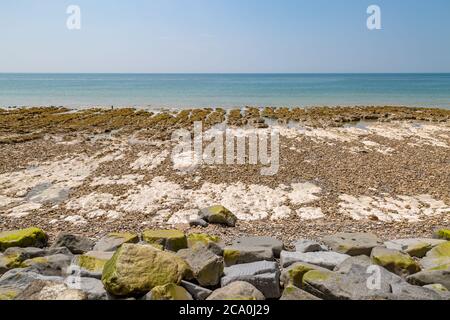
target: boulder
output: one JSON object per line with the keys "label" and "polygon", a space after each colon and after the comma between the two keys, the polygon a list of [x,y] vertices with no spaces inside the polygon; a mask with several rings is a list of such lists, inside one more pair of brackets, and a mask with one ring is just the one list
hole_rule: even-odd
{"label": "boulder", "polygon": [[276,239],[271,237],[257,236],[251,237],[242,237],[238,238],[233,241],[233,246],[254,247],[258,247],[267,248],[272,249],[274,257],[279,258],[280,254],[284,247],[282,242]]}
{"label": "boulder", "polygon": [[73,260],[74,265],[78,266],[81,269],[77,270],[74,269],[76,274],[78,271],[80,276],[90,277],[100,279],[102,275],[104,267],[107,261],[109,261],[113,256],[114,252],[102,251],[90,251],[82,255],[76,256]]}
{"label": "boulder", "polygon": [[0,276],[7,272],[8,270],[22,267],[23,260],[22,260],[20,255],[14,254],[1,254],[0,252]]}
{"label": "boulder", "polygon": [[188,264],[193,272],[195,278],[201,286],[214,286],[218,284],[222,275],[224,267],[223,258],[218,256],[212,252],[208,250],[202,245],[197,245],[192,248],[188,249],[183,249],[178,251],[177,256],[185,260]]}
{"label": "boulder", "polygon": [[238,281],[242,281],[250,283],[263,293],[266,298],[280,298],[280,290],[279,282],[280,273],[276,262],[260,261],[246,264],[240,264],[231,266],[224,269],[224,276],[221,280],[221,286],[224,287],[233,282]]}
{"label": "boulder", "polygon": [[414,238],[410,239],[399,239],[385,242],[384,244],[388,249],[392,249],[407,252],[410,256],[415,257],[421,258],[425,256],[427,252],[436,246],[440,244],[445,242],[445,240],[432,239],[420,238]]}
{"label": "boulder", "polygon": [[433,290],[423,287],[411,285],[407,283],[396,283],[391,285],[392,295],[398,300],[442,300],[441,296]]}
{"label": "boulder", "polygon": [[139,235],[132,233],[109,233],[109,234],[100,239],[95,245],[92,251],[116,251],[122,244],[127,243],[139,243]]}
{"label": "boulder", "polygon": [[181,286],[185,288],[192,296],[195,300],[205,300],[212,292],[212,290],[207,289],[188,281],[182,280],[181,282]]}
{"label": "boulder", "polygon": [[4,251],[11,247],[36,247],[40,248],[44,247],[47,243],[48,237],[44,231],[38,228],[32,227],[33,228],[21,229],[22,230],[4,231],[0,232],[0,251]]}
{"label": "boulder", "polygon": [[172,253],[158,250],[151,246],[134,244],[123,244],[114,254],[114,255],[105,265],[102,277],[102,281],[107,291],[113,295],[120,297],[131,297],[144,295],[155,287],[171,283],[179,284],[183,278],[188,279],[192,279],[192,271],[184,260]]}
{"label": "boulder", "polygon": [[225,225],[229,227],[234,227],[237,221],[237,217],[231,212],[226,208],[220,205],[217,205],[202,209],[199,212],[200,218],[212,224],[220,224]]}
{"label": "boulder", "polygon": [[14,299],[19,300],[87,300],[87,295],[83,292],[79,290],[73,289],[68,288],[64,283],[47,281],[38,280],[33,282],[23,291]]}
{"label": "boulder", "polygon": [[279,299],[282,300],[287,300],[291,301],[298,300],[321,300],[321,299],[297,287],[293,285],[289,285],[284,288],[281,298]]}
{"label": "boulder", "polygon": [[20,293],[22,291],[16,288],[0,287],[0,301],[14,300]]}
{"label": "boulder", "polygon": [[86,237],[75,235],[64,233],[60,233],[57,237],[51,248],[64,247],[68,248],[73,254],[82,254],[92,250],[92,249],[95,244],[92,240]]}
{"label": "boulder", "polygon": [[211,251],[218,255],[222,256],[223,254],[223,246],[224,246],[219,237],[202,233],[192,233],[194,234],[189,234],[187,238],[188,247],[191,248],[198,245],[203,245],[205,246]]}
{"label": "boulder", "polygon": [[412,257],[407,254],[397,250],[389,249],[382,247],[377,247],[372,250],[371,258],[373,263],[382,266],[388,270],[392,272],[401,276],[405,276],[419,272],[421,270],[420,266]]}
{"label": "boulder", "polygon": [[439,239],[444,239],[442,240],[450,241],[450,229],[442,228],[444,229],[440,229],[435,232],[435,237]]}
{"label": "boulder", "polygon": [[43,275],[50,276],[61,276],[66,275],[68,267],[70,266],[72,259],[72,255],[56,254],[54,255],[33,258],[31,259],[25,260],[22,264],[23,267],[29,267],[35,270],[39,273]]}
{"label": "boulder", "polygon": [[231,266],[237,264],[247,263],[259,261],[273,261],[274,259],[273,251],[271,248],[261,247],[256,247],[244,246],[241,245],[237,246],[229,246],[224,248],[223,254],[225,266]]}
{"label": "boulder", "polygon": [[180,300],[182,301],[193,300],[192,296],[189,293],[186,289],[181,286],[172,283],[161,286],[154,287],[148,295],[148,300]]}
{"label": "boulder", "polygon": [[334,251],[352,256],[365,255],[370,256],[371,252],[373,248],[382,244],[381,240],[375,235],[368,233],[338,233],[333,235],[327,236],[323,239],[324,244],[326,245]]}
{"label": "boulder", "polygon": [[228,285],[214,291],[212,293],[206,300],[265,300],[264,295],[255,287],[251,284],[247,282],[240,281],[236,281],[229,284]]}
{"label": "boulder", "polygon": [[14,269],[10,270],[4,274],[0,278],[0,287],[5,288],[11,288],[18,291],[22,291],[33,282],[37,280],[47,281],[54,282],[63,282],[63,278],[58,276],[47,276],[37,273],[35,269],[31,268],[20,268],[18,269]]}
{"label": "boulder", "polygon": [[428,252],[424,258],[420,260],[420,262],[424,269],[435,270],[446,270],[450,269],[450,241],[441,244],[435,247]]}
{"label": "boulder", "polygon": [[442,300],[450,300],[450,292],[447,288],[440,284],[429,284],[431,285],[426,285],[422,287],[432,290],[440,296]]}
{"label": "boulder", "polygon": [[175,252],[181,249],[187,248],[187,239],[185,235],[182,231],[176,230],[160,230],[147,230],[143,232],[142,237],[144,241],[150,244],[155,245],[160,245],[166,250],[174,251]]}
{"label": "boulder", "polygon": [[371,265],[373,265],[372,261],[369,256],[363,255],[359,255],[361,256],[356,256],[350,257],[335,267],[333,271],[341,273],[346,273],[350,272],[353,267],[358,266],[367,270]]}
{"label": "boulder", "polygon": [[341,263],[345,260],[351,256],[348,255],[330,251],[318,252],[309,252],[307,253],[282,251],[280,255],[280,263],[283,268],[285,268],[296,262],[304,262],[319,266],[328,269],[333,270],[337,265]]}
{"label": "boulder", "polygon": [[295,251],[298,252],[304,253],[311,252],[328,251],[329,249],[324,245],[312,240],[306,239],[300,239],[294,242]]}
{"label": "boulder", "polygon": [[446,270],[424,270],[420,272],[414,274],[407,277],[407,281],[412,284],[421,286],[433,284],[441,284],[450,291],[450,268]]}
{"label": "boulder", "polygon": [[281,282],[284,287],[291,285],[301,288],[302,286],[303,277],[307,272],[313,270],[325,271],[329,270],[318,266],[307,263],[301,262],[297,262],[282,270],[281,275]]}
{"label": "boulder", "polygon": [[105,300],[108,298],[108,294],[104,288],[103,283],[99,279],[84,277],[74,276],[70,276],[65,279],[65,283],[69,289],[74,289],[79,290],[83,292],[87,295],[87,300]]}

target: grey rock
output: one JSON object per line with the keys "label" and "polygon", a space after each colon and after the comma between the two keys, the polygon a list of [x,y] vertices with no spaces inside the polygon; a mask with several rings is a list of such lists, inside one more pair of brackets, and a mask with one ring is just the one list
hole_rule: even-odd
{"label": "grey rock", "polygon": [[265,300],[264,296],[256,287],[251,284],[247,282],[239,281],[230,283],[229,285],[216,290],[205,300]]}
{"label": "grey rock", "polygon": [[407,277],[407,281],[412,284],[421,286],[433,284],[441,284],[450,291],[450,269],[446,270],[425,270],[414,274]]}
{"label": "grey rock", "polygon": [[304,262],[323,267],[332,270],[339,264],[351,256],[348,255],[330,251],[324,252],[309,252],[307,253],[282,251],[280,257],[280,263],[283,268],[285,268],[296,262]]}
{"label": "grey rock", "polygon": [[372,251],[371,255],[371,259],[373,263],[384,267],[390,271],[395,273],[401,276],[407,276],[419,272],[421,269],[420,265],[410,256],[408,254],[401,251],[390,249],[383,247],[375,247]]}
{"label": "grey rock", "polygon": [[191,226],[195,226],[206,227],[209,225],[207,221],[203,220],[205,219],[197,218],[199,219],[193,219],[189,221],[189,225]]}
{"label": "grey rock", "polygon": [[112,233],[114,234],[109,234],[103,237],[97,242],[93,248],[93,251],[102,252],[100,251],[109,252],[113,252],[117,250],[122,244],[127,243],[135,243],[139,242],[139,238],[138,235],[124,234],[116,234]]}
{"label": "grey rock", "polygon": [[274,259],[273,251],[271,248],[259,247],[255,247],[239,245],[237,246],[231,246],[225,247],[223,252],[224,258],[225,266],[231,266],[236,264],[249,263],[253,262],[266,260],[267,261],[273,261]]}
{"label": "grey rock", "polygon": [[418,286],[411,285],[407,283],[396,283],[391,285],[392,294],[394,295],[397,300],[442,300],[441,296],[433,290],[426,288]]}
{"label": "grey rock", "polygon": [[220,205],[216,205],[211,207],[201,209],[199,212],[199,217],[204,220],[212,224],[220,224],[225,225],[229,227],[234,227],[237,221],[237,217],[231,212],[226,208]]}
{"label": "grey rock", "polygon": [[37,273],[35,269],[31,268],[22,268],[18,269],[13,269],[8,271],[0,277],[0,287],[9,287],[18,289],[23,290],[34,281],[38,280],[54,282],[63,282],[63,278],[58,276],[45,276]]}
{"label": "grey rock", "polygon": [[28,247],[23,248],[19,247],[11,247],[5,250],[4,255],[7,256],[18,256],[18,258],[22,261],[38,257],[42,257],[46,254],[46,250],[42,248]]}
{"label": "grey rock", "polygon": [[254,285],[257,289],[263,293],[266,298],[279,298],[281,293],[280,294],[279,279],[280,273],[276,262],[260,261],[246,264],[239,264],[224,269],[224,276],[221,280],[222,287],[236,281],[244,281]]}
{"label": "grey rock", "polygon": [[349,258],[345,260],[334,268],[334,271],[337,272],[342,273],[346,273],[350,272],[351,269],[356,266],[359,266],[366,269],[373,264],[371,260],[368,256],[364,255],[360,255],[360,256],[349,257]]}
{"label": "grey rock", "polygon": [[406,252],[411,256],[421,258],[425,256],[427,252],[436,246],[440,244],[445,242],[445,240],[432,239],[422,238],[411,238],[407,239],[400,239],[388,241],[383,244],[389,249],[392,249]]}
{"label": "grey rock", "polygon": [[436,293],[444,300],[450,300],[450,291],[442,285],[440,284],[429,284],[431,285],[426,285],[422,287],[432,290]]}
{"label": "grey rock", "polygon": [[297,252],[305,253],[310,252],[328,251],[330,249],[324,245],[312,240],[304,239],[300,239],[294,242],[295,250]]}
{"label": "grey rock", "polygon": [[286,287],[290,285],[293,285],[300,288],[302,287],[302,283],[303,277],[308,271],[314,270],[325,271],[329,270],[318,266],[303,262],[297,262],[292,264],[288,267],[283,269],[281,273],[280,281],[283,286]]}
{"label": "grey rock", "polygon": [[68,288],[80,290],[86,294],[88,300],[105,300],[108,298],[108,294],[104,288],[103,283],[99,280],[94,278],[90,278],[74,276],[70,276],[64,281]]}
{"label": "grey rock", "polygon": [[86,294],[80,290],[73,289],[69,289],[64,283],[48,281],[38,280],[34,281],[14,299],[19,300],[86,300],[87,298]]}
{"label": "grey rock", "polygon": [[336,252],[347,254],[352,256],[365,255],[370,256],[371,252],[373,248],[382,244],[382,241],[375,235],[368,233],[338,233],[333,235],[327,236],[323,239],[324,244],[328,246],[332,250]]}
{"label": "grey rock", "polygon": [[86,237],[69,234],[62,233],[57,236],[57,238],[51,247],[52,248],[61,247],[65,247],[69,249],[73,254],[82,254],[92,250],[95,244],[92,240]]}
{"label": "grey rock", "polygon": [[268,248],[272,250],[275,257],[278,258],[280,254],[284,247],[282,242],[274,238],[270,237],[256,236],[251,237],[242,237],[238,238],[233,241],[233,246],[256,247]]}
{"label": "grey rock", "polygon": [[70,266],[72,259],[72,255],[58,254],[26,260],[22,263],[27,267],[29,267],[35,270],[39,273],[43,275],[50,276],[59,276],[66,275],[69,266]]}
{"label": "grey rock", "polygon": [[291,301],[298,300],[321,300],[321,299],[297,287],[293,285],[290,285],[286,287],[285,288],[280,299],[281,300],[287,300]]}
{"label": "grey rock", "polygon": [[212,291],[212,290],[207,289],[187,281],[183,280],[181,282],[181,286],[183,286],[192,296],[195,300],[204,300],[211,295]]}

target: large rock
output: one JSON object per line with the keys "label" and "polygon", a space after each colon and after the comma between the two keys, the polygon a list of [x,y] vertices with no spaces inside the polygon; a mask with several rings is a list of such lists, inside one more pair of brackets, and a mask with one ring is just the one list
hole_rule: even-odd
{"label": "large rock", "polygon": [[14,269],[10,270],[0,277],[0,287],[7,288],[13,288],[19,290],[23,290],[34,281],[38,280],[56,282],[63,282],[63,278],[58,276],[48,276],[42,275],[38,273],[32,268],[20,268],[18,269]]}
{"label": "large rock", "polygon": [[414,274],[407,277],[407,281],[412,284],[421,286],[433,284],[440,284],[450,290],[450,268],[446,270],[425,270]]}
{"label": "large rock", "polygon": [[276,262],[261,261],[245,264],[240,264],[225,268],[224,271],[224,276],[221,280],[222,288],[233,282],[240,281],[248,282],[256,287],[260,291],[261,291],[266,298],[279,298],[281,293],[280,292],[279,279],[280,273]]}
{"label": "large rock", "polygon": [[304,262],[319,266],[328,269],[333,270],[337,265],[341,263],[345,260],[351,256],[348,255],[330,251],[322,252],[309,252],[307,253],[282,251],[280,257],[280,263],[283,268],[285,268],[296,262]]}
{"label": "large rock", "polygon": [[298,300],[321,300],[321,299],[297,287],[293,285],[289,285],[285,287],[281,297],[280,300],[287,300],[291,301]]}
{"label": "large rock", "polygon": [[392,293],[395,299],[402,300],[442,300],[441,296],[433,290],[426,288],[418,286],[411,285],[407,283],[396,283],[391,285]]}
{"label": "large rock", "polygon": [[61,247],[65,247],[69,249],[73,254],[82,254],[92,250],[95,243],[90,239],[86,237],[75,235],[64,233],[60,233],[55,241],[52,246],[52,248]]}
{"label": "large rock", "polygon": [[8,271],[8,270],[22,267],[23,260],[21,259],[20,255],[14,254],[1,254],[0,252],[0,276]]}
{"label": "large rock", "polygon": [[183,280],[181,282],[181,286],[183,286],[192,296],[195,300],[205,300],[212,292],[212,290],[207,289],[190,282]]}
{"label": "large rock", "polygon": [[201,286],[214,286],[218,284],[222,275],[224,267],[223,258],[218,256],[212,252],[206,249],[205,246],[200,244],[193,247],[189,249],[183,249],[178,251],[177,256],[178,256],[186,261],[192,270],[195,278]]}
{"label": "large rock", "polygon": [[437,237],[439,239],[444,239],[442,240],[450,241],[450,229],[442,228],[444,229],[440,229],[435,232],[435,237]]}
{"label": "large rock", "polygon": [[44,231],[38,228],[31,227],[33,228],[22,229],[20,230],[6,231],[0,232],[0,251],[4,251],[8,248],[13,247],[36,247],[40,248],[44,247],[47,243],[48,237]]}
{"label": "large rock", "polygon": [[445,240],[432,239],[422,238],[414,238],[410,239],[400,239],[384,242],[386,248],[391,249],[407,252],[410,256],[421,258],[425,256],[427,252],[436,246],[440,244],[445,242]]}
{"label": "large rock", "polygon": [[105,265],[102,277],[102,281],[107,291],[113,295],[121,297],[127,297],[140,296],[145,294],[155,287],[171,283],[179,284],[183,278],[192,279],[192,271],[184,260],[169,252],[164,252],[147,245],[127,244],[123,244],[115,253],[113,257]]}
{"label": "large rock", "polygon": [[335,267],[333,271],[341,273],[348,273],[356,266],[363,268],[367,270],[371,265],[373,265],[372,261],[369,256],[363,255],[359,255],[361,256],[353,256],[345,260],[341,263]]}
{"label": "large rock", "polygon": [[68,288],[64,283],[47,281],[37,280],[32,283],[14,299],[19,300],[87,300],[87,295],[80,290]]}
{"label": "large rock", "polygon": [[190,248],[200,245],[206,246],[208,250],[209,250],[218,255],[222,256],[223,254],[223,249],[224,245],[221,241],[219,237],[202,233],[192,233],[194,234],[189,234],[187,238],[188,246]]}
{"label": "large rock", "polygon": [[231,212],[226,208],[220,205],[217,205],[202,209],[201,209],[199,213],[200,218],[212,224],[220,224],[225,225],[230,227],[234,227],[237,221],[237,217]]}
{"label": "large rock", "polygon": [[90,277],[100,279],[102,275],[105,264],[113,257],[114,252],[102,251],[90,251],[82,255],[77,256],[73,259],[73,263],[81,269],[75,270],[75,274],[78,271],[80,276]]}
{"label": "large rock", "polygon": [[171,283],[161,286],[154,287],[148,295],[148,300],[180,300],[182,301],[193,300],[192,296],[189,293],[186,289],[181,286]]}
{"label": "large rock", "polygon": [[65,279],[65,283],[69,289],[74,289],[79,290],[83,292],[87,295],[87,300],[105,300],[108,298],[108,294],[104,288],[103,283],[99,279],[84,277],[74,276],[70,276]]}
{"label": "large rock", "polygon": [[325,271],[329,270],[318,266],[303,262],[297,262],[282,270],[280,280],[284,287],[291,285],[301,288],[302,286],[303,277],[307,272],[313,270]]}
{"label": "large rock", "polygon": [[22,291],[16,288],[0,287],[0,301],[14,300],[21,292]]}
{"label": "large rock", "polygon": [[175,252],[181,249],[187,248],[187,239],[185,235],[182,231],[176,230],[161,230],[155,229],[157,230],[147,230],[143,232],[142,237],[144,241],[148,243],[153,245],[160,246],[166,250],[174,251]]}
{"label": "large rock", "polygon": [[255,287],[251,284],[247,282],[239,281],[230,283],[229,285],[216,290],[205,300],[265,300],[264,295]]}
{"label": "large rock", "polygon": [[275,257],[278,258],[280,254],[284,247],[282,242],[274,238],[270,237],[258,236],[252,237],[242,237],[238,238],[233,241],[233,246],[253,247],[257,247],[268,248],[272,250]]}
{"label": "large rock", "polygon": [[100,239],[95,245],[92,251],[116,251],[122,244],[127,243],[139,243],[139,235],[132,233],[109,233],[109,234]]}
{"label": "large rock", "polygon": [[334,251],[352,256],[365,255],[370,256],[371,252],[373,248],[382,244],[381,240],[375,235],[368,233],[338,233],[334,235],[326,236],[323,240],[324,244],[326,245]]}
{"label": "large rock", "polygon": [[49,276],[63,276],[67,274],[67,270],[71,263],[72,259],[72,255],[58,254],[47,256],[42,257],[38,257],[26,260],[22,264],[23,267],[29,267],[36,270],[38,273]]}
{"label": "large rock", "polygon": [[426,285],[422,287],[432,290],[439,295],[442,299],[443,300],[450,300],[450,292],[447,288],[440,284],[429,284],[431,285]]}
{"label": "large rock", "polygon": [[244,246],[241,245],[237,246],[229,246],[224,248],[223,254],[225,265],[228,267],[237,264],[247,263],[259,261],[270,261],[274,260],[273,250],[271,248],[261,247],[256,247]]}
{"label": "large rock", "polygon": [[311,252],[328,251],[329,249],[324,245],[312,240],[306,239],[300,239],[294,242],[295,251],[303,253]]}
{"label": "large rock", "polygon": [[382,247],[377,247],[372,250],[371,258],[373,263],[384,267],[388,270],[401,276],[405,276],[419,272],[421,270],[420,266],[412,257],[407,254],[397,250],[389,249]]}
{"label": "large rock", "polygon": [[420,262],[424,269],[435,270],[445,270],[450,269],[450,241],[441,244],[435,247],[429,251],[426,255]]}

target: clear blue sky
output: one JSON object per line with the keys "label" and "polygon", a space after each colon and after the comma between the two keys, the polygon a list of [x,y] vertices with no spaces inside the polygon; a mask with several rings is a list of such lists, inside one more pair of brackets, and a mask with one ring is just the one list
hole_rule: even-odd
{"label": "clear blue sky", "polygon": [[[19,0],[9,1],[3,0],[0,4],[0,72],[266,72],[450,72],[450,0],[201,0]],[[66,7],[71,4],[80,5],[82,13],[82,30],[69,32],[66,27]],[[366,9],[371,4],[378,4],[382,11],[382,31],[369,31],[366,27]]]}

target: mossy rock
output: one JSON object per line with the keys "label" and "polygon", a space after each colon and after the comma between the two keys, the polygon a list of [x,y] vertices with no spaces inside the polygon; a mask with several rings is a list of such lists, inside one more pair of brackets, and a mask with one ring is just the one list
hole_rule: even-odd
{"label": "mossy rock", "polygon": [[15,254],[5,255],[0,254],[0,275],[1,275],[7,272],[8,270],[16,268],[20,268],[24,267],[23,262],[22,256],[20,254],[16,253]]}
{"label": "mossy rock", "polygon": [[30,267],[36,265],[43,265],[48,263],[48,258],[46,257],[34,257],[36,258],[29,259],[23,262],[22,265],[25,267]]}
{"label": "mossy rock", "polygon": [[450,241],[450,229],[440,229],[435,232],[435,236],[440,239],[444,239],[445,240]]}
{"label": "mossy rock", "polygon": [[148,243],[153,245],[162,246],[164,249],[176,252],[181,249],[187,248],[187,239],[185,235],[182,231],[176,230],[145,230],[142,235],[143,240]]}
{"label": "mossy rock", "polygon": [[155,287],[173,283],[178,285],[183,279],[192,279],[193,273],[186,262],[172,253],[159,250],[147,245],[129,244],[124,244],[115,252],[113,256],[105,265],[103,270],[102,281],[107,291],[114,296],[123,297],[138,297],[146,294]]}
{"label": "mossy rock", "polygon": [[305,273],[302,280],[302,285],[304,285],[310,282],[321,282],[326,281],[331,278],[334,274],[330,271],[312,270]]}
{"label": "mossy rock", "polygon": [[225,264],[225,265],[230,266],[235,265],[239,260],[240,255],[240,251],[235,249],[229,248],[225,248],[223,252],[223,256]]}
{"label": "mossy rock", "polygon": [[302,289],[303,277],[307,272],[314,270],[321,271],[327,271],[326,269],[310,264],[301,262],[297,262],[282,271],[281,276],[281,280],[285,287],[292,285]]}
{"label": "mossy rock", "polygon": [[18,230],[0,232],[0,251],[3,251],[11,247],[36,247],[43,248],[47,243],[48,237],[44,231],[38,228],[34,227],[30,228]]}
{"label": "mossy rock", "polygon": [[398,251],[399,250],[388,249],[381,247],[377,247],[372,250],[371,258],[372,262],[385,268],[388,270],[401,276],[405,276],[419,272],[421,269],[420,265],[410,256],[408,254]]}
{"label": "mossy rock", "polygon": [[199,216],[203,219],[212,224],[220,224],[225,225],[230,227],[234,227],[237,221],[237,217],[229,210],[223,206],[219,205],[215,205],[207,208],[201,209]]}
{"label": "mossy rock", "polygon": [[170,283],[163,286],[159,286],[155,287],[151,290],[150,296],[150,300],[179,300],[183,301],[188,300],[193,300],[192,296],[189,293],[186,289],[174,283]]}
{"label": "mossy rock", "polygon": [[13,300],[20,294],[20,290],[13,288],[0,288],[0,301],[6,301]]}
{"label": "mossy rock", "polygon": [[429,251],[425,257],[421,261],[422,266],[426,269],[433,270],[445,270],[450,269],[450,241],[449,241],[435,247]]}
{"label": "mossy rock", "polygon": [[74,262],[83,269],[96,273],[102,273],[106,262],[112,258],[113,254],[112,252],[97,252],[93,251],[76,257]]}
{"label": "mossy rock", "polygon": [[187,239],[189,248],[193,247],[198,244],[202,244],[207,245],[211,243],[218,243],[220,242],[220,238],[216,236],[203,233],[191,233],[193,234],[189,234]]}
{"label": "mossy rock", "polygon": [[125,232],[123,233],[110,233],[98,241],[94,247],[93,251],[114,251],[118,249],[122,244],[127,243],[139,243],[139,235],[133,233]]}

